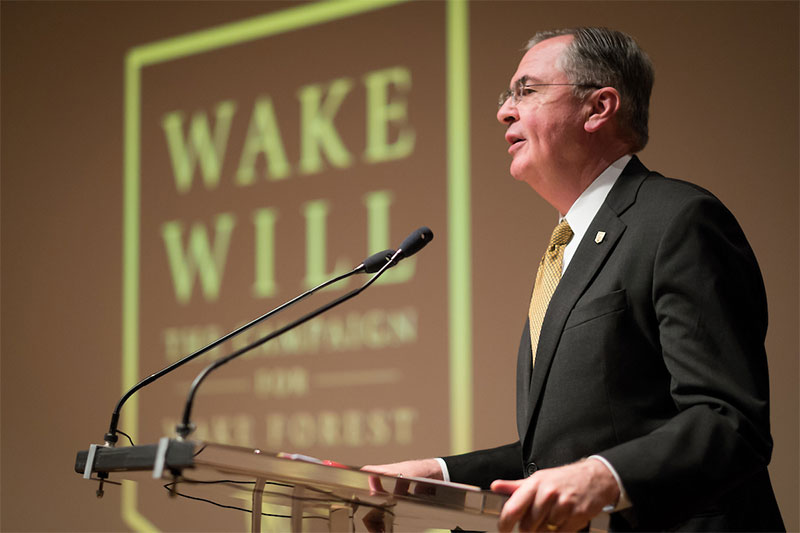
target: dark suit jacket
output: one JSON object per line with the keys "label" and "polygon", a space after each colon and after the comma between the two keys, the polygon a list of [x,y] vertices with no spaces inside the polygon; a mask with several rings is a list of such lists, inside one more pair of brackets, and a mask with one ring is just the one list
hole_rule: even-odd
{"label": "dark suit jacket", "polygon": [[[767,363],[764,345],[767,323],[766,295],[756,259],[733,215],[714,196],[699,187],[650,172],[634,157],[625,169],[592,222],[555,291],[544,320],[533,372],[528,324],[523,329],[517,368],[517,423],[520,442],[502,447],[445,458],[452,480],[488,487],[494,478],[517,479],[541,469],[564,465],[596,453],[606,458],[617,471],[634,507],[612,515],[611,529],[753,530],[760,531],[784,528],[766,471],[771,452]],[[603,240],[596,242],[597,232],[606,232]]]}

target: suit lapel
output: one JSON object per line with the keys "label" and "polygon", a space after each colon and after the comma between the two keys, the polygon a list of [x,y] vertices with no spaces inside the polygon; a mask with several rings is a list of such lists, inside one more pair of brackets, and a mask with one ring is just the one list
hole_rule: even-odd
{"label": "suit lapel", "polygon": [[[592,281],[624,232],[626,227],[618,216],[634,202],[639,187],[649,172],[635,156],[629,163],[612,189],[590,225],[554,293],[545,316],[541,330],[535,365],[530,374],[530,349],[527,367],[530,381],[524,419],[518,419],[521,439],[528,436],[532,421],[537,414],[537,409],[552,362],[566,322],[577,301]],[[600,242],[596,242],[597,232],[605,232]],[[526,366],[520,362],[518,366],[518,371]]]}

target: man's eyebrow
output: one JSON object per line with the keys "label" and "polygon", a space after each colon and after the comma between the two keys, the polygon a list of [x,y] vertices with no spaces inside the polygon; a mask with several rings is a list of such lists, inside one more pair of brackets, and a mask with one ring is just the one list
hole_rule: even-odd
{"label": "man's eyebrow", "polygon": [[530,78],[528,75],[523,75],[512,82],[512,87],[518,87],[518,86],[526,84]]}
{"label": "man's eyebrow", "polygon": [[537,77],[528,75],[527,74],[522,76],[513,82],[514,86],[526,85],[530,83],[534,84],[538,83],[542,83],[541,79]]}

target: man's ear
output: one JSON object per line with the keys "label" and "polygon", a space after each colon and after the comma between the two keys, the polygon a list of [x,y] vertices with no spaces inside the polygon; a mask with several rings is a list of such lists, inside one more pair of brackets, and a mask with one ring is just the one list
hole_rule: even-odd
{"label": "man's ear", "polygon": [[585,132],[593,133],[599,130],[612,121],[619,110],[621,105],[621,99],[617,90],[612,87],[604,87],[593,92],[587,99],[588,115],[584,125]]}

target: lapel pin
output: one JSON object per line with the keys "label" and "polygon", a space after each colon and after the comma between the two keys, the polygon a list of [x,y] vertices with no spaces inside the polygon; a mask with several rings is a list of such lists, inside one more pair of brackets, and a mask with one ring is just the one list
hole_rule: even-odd
{"label": "lapel pin", "polygon": [[606,234],[606,232],[602,231],[598,231],[595,237],[595,243],[600,244],[603,240]]}

